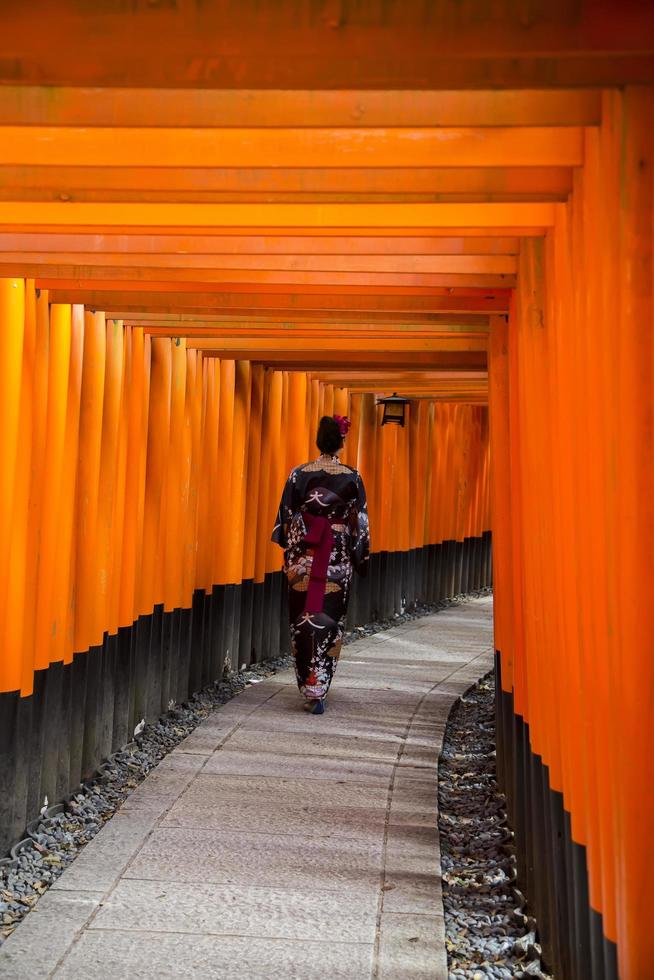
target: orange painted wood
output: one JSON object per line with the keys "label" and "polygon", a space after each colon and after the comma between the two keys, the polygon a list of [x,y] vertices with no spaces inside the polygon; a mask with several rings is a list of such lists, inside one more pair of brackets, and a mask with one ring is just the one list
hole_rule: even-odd
{"label": "orange painted wood", "polygon": [[[365,377],[365,370],[383,371],[388,379],[395,377],[395,371],[405,371],[419,369],[441,369],[449,371],[475,370],[480,371],[485,370],[487,362],[486,352],[455,351],[433,354],[428,357],[420,355],[412,359],[394,354],[388,357],[350,354],[347,363],[353,366],[358,365],[361,377]],[[308,355],[294,358],[284,356],[264,355],[253,356],[245,351],[234,351],[243,358],[251,358],[253,363],[280,370],[303,370],[315,373],[334,371],[342,372],[342,358],[336,357],[312,358]],[[203,351],[203,356],[209,359],[221,359],[221,353]]]}
{"label": "orange painted wood", "polygon": [[138,610],[139,589],[145,498],[145,474],[147,439],[147,410],[149,398],[150,339],[146,338],[142,329],[133,328],[126,331],[125,391],[127,400],[126,411],[126,448],[124,494],[129,503],[124,512],[122,554],[118,620],[120,625],[128,624]]}
{"label": "orange painted wood", "polygon": [[502,673],[502,688],[510,693],[513,686],[513,656],[512,623],[512,581],[511,552],[509,547],[511,514],[510,482],[505,477],[510,467],[509,432],[509,411],[508,318],[494,315],[491,319],[489,358],[489,400],[491,459],[492,464],[490,473],[494,538],[493,570],[494,582],[494,625],[495,649],[501,653]]}
{"label": "orange painted wood", "polygon": [[[0,668],[0,674],[6,673],[5,683],[14,683],[14,677],[20,677],[15,689],[32,691],[32,649],[26,650],[27,617],[33,610],[28,585],[33,583],[33,569],[28,566],[35,554],[30,553],[31,524],[29,510],[33,454],[38,447],[33,445],[33,436],[38,430],[32,411],[38,412],[41,393],[35,390],[37,326],[36,302],[33,282],[27,281],[21,290],[9,285],[9,304],[5,290],[0,316],[8,318],[2,336],[3,345],[8,341],[5,330],[14,328],[18,334],[18,349],[22,349],[22,364],[10,364],[16,375],[10,382],[8,423],[10,442],[13,416],[16,443],[15,468],[8,463],[9,473],[14,473],[13,498],[5,502],[10,509],[10,523],[2,525],[3,540],[0,553],[6,562],[6,573],[0,575],[0,587],[4,591],[0,602],[0,631],[4,669]],[[16,381],[19,385],[18,404],[13,404]],[[18,317],[21,304],[23,316],[22,332]],[[7,449],[6,436],[3,432],[1,447]],[[34,459],[34,467],[38,468],[41,462]]]}
{"label": "orange painted wood", "polygon": [[[548,221],[540,224],[500,225],[495,227],[491,224],[468,224],[457,226],[430,224],[421,227],[379,226],[349,226],[345,228],[314,224],[310,227],[281,225],[277,226],[224,226],[221,230],[239,239],[250,237],[260,240],[267,237],[271,239],[320,237],[329,241],[341,241],[344,229],[356,239],[369,239],[375,236],[391,241],[412,237],[453,240],[466,238],[487,240],[494,235],[504,242],[514,238],[542,236],[551,225],[550,220],[557,202],[539,205]],[[92,224],[96,237],[103,240],[110,234],[126,240],[148,236],[155,230],[158,237],[179,238],[207,237],[211,229],[207,226],[157,224],[155,229],[148,224]],[[45,235],[62,234],[78,236],[89,232],[89,224],[74,222],[63,225],[50,221],[38,221],[33,218],[28,222],[0,224],[0,234],[35,235],[40,239]],[[499,208],[503,206],[492,202],[482,206]],[[79,207],[113,207],[109,205],[96,204]],[[141,206],[158,208],[171,206],[154,204]],[[305,205],[305,207],[323,208],[327,205]],[[230,205],[234,207],[255,207],[255,205]],[[515,202],[510,202],[504,207],[516,207]],[[458,207],[472,207],[469,203]],[[451,208],[458,205],[440,205]],[[359,207],[375,207],[369,204]],[[397,205],[383,205],[387,207],[397,207]],[[275,207],[290,207],[282,204]],[[223,208],[229,205],[215,205]],[[397,250],[394,244],[391,252]],[[470,252],[477,251],[472,246]],[[400,242],[397,247],[403,249]]]}
{"label": "orange painted wood", "polygon": [[157,603],[163,602],[161,571],[163,558],[161,540],[165,524],[164,496],[170,428],[171,364],[171,352],[170,341],[163,339],[152,339],[151,344],[151,368],[150,373],[145,484],[142,563],[139,584],[139,612],[144,614]]}
{"label": "orange painted wood", "polygon": [[[31,471],[26,519],[27,523],[25,546],[25,598],[24,607],[21,694],[26,696],[32,693],[35,659],[36,611],[39,594],[37,588],[39,568],[39,555],[43,498],[45,490],[43,478],[45,462],[48,398],[49,347],[50,331],[48,295],[44,290],[37,298],[32,285],[27,282],[24,361],[33,359],[33,373],[31,379],[31,406],[20,410],[24,425],[31,423],[31,435],[29,441]],[[28,312],[33,296],[35,321],[32,350],[30,348],[30,331],[28,325]],[[27,433],[23,432],[20,437],[23,450],[27,456]],[[25,393],[29,400],[30,390],[28,386]]]}
{"label": "orange painted wood", "polygon": [[40,126],[0,126],[0,165],[38,165],[47,160],[49,165],[94,167],[110,159],[118,166],[142,166],[156,159],[160,167],[195,167],[200,160],[205,167],[258,167],[264,160],[267,167],[457,167],[504,166],[509,160],[512,166],[579,166],[582,162],[582,131],[580,127],[517,126],[439,128],[420,127],[330,128],[226,128],[220,129],[148,127],[132,128],[116,126],[95,128]]}
{"label": "orange painted wood", "polygon": [[[234,369],[234,392],[231,471],[230,480],[230,505],[229,517],[226,522],[227,564],[226,570],[227,582],[239,582],[243,577],[243,549],[244,545],[247,485],[247,435],[250,413],[251,366],[248,361],[236,361]],[[237,651],[233,651],[233,656],[237,657]]]}
{"label": "orange painted wood", "polygon": [[365,314],[350,312],[346,315],[338,312],[302,311],[300,315],[288,318],[275,312],[268,312],[245,315],[241,313],[230,315],[218,313],[191,314],[185,313],[154,313],[146,310],[133,313],[112,309],[110,315],[132,326],[141,326],[151,329],[156,327],[171,329],[216,331],[220,335],[277,336],[283,334],[321,337],[325,323],[330,323],[330,333],[354,333],[373,336],[390,335],[420,335],[461,332],[488,333],[489,317],[483,314],[405,314],[401,319],[390,314],[378,313],[373,320]]}
{"label": "orange painted wood", "polygon": [[[325,295],[325,284],[313,285],[296,284],[292,289],[287,284],[219,282],[198,282],[188,281],[170,282],[162,279],[147,283],[126,279],[96,281],[92,279],[59,279],[37,278],[36,287],[62,292],[66,290],[75,291],[86,291],[93,290],[137,293],[142,292],[187,294],[221,294],[250,296],[262,294],[275,295],[286,295],[295,293],[299,296]],[[413,296],[428,302],[430,298],[447,296],[492,299],[499,297],[508,302],[509,290],[506,286],[492,287],[476,286],[473,279],[466,278],[467,285],[453,286],[434,286],[428,289],[413,289],[407,286],[333,285],[328,291],[335,296],[365,296],[394,297]]]}
{"label": "orange painted wood", "polygon": [[[217,476],[222,493],[232,507],[231,486],[233,471],[233,450],[234,430],[236,367],[234,360],[222,360],[220,364],[220,395],[218,443],[219,461]],[[229,580],[229,535],[231,531],[229,520],[220,520],[217,526],[216,546],[215,555],[216,561],[214,582],[225,585]]]}
{"label": "orange painted wood", "polygon": [[42,31],[43,17],[51,11],[46,0],[37,0],[12,16],[12,30],[0,43],[1,81],[38,84],[170,88],[247,89],[445,89],[498,87],[579,86],[652,82],[652,14],[648,5],[630,3],[626,8],[615,0],[584,1],[571,10],[566,6],[530,9],[528,17],[507,0],[481,11],[475,0],[443,6],[441,16],[426,17],[420,4],[390,6],[376,2],[354,11],[349,8],[327,8],[309,3],[208,3],[199,8],[169,5],[104,9],[91,16],[69,0],[58,5],[58,18]]}
{"label": "orange painted wood", "polygon": [[133,269],[136,276],[143,274],[156,278],[154,271],[166,269],[166,277],[181,278],[188,272],[202,270],[225,277],[231,272],[261,271],[308,272],[421,274],[494,275],[515,275],[516,259],[510,255],[475,254],[415,255],[335,255],[323,256],[305,255],[265,255],[249,254],[240,256],[203,254],[195,255],[169,253],[160,255],[136,253],[36,252],[2,251],[0,255],[0,271],[3,277],[12,277],[11,266],[20,264],[23,270],[22,275],[29,278],[28,271],[34,266],[33,275],[45,277],[82,278],[103,274],[111,278],[120,278],[125,269]]}
{"label": "orange painted wood", "polygon": [[262,439],[264,403],[265,370],[262,365],[253,365],[251,372],[251,400],[248,430],[247,465],[245,497],[244,534],[242,579],[255,581],[257,539],[264,533],[260,524],[267,518],[266,508],[267,500],[261,489],[267,485],[262,464],[263,445]]}
{"label": "orange painted wood", "polygon": [[169,440],[166,449],[164,489],[165,510],[163,514],[160,543],[162,563],[161,567],[162,577],[162,599],[165,611],[170,611],[181,606],[182,563],[180,559],[184,514],[187,502],[188,481],[184,479],[186,467],[184,457],[184,418],[187,377],[187,359],[185,342],[178,340],[170,344],[170,398],[169,402],[170,418]]}
{"label": "orange painted wood", "polygon": [[[45,446],[43,466],[43,480],[48,492],[43,495],[39,541],[37,592],[39,599],[36,608],[34,639],[34,669],[43,669],[49,666],[53,621],[56,615],[55,597],[58,561],[72,556],[60,556],[57,550],[62,497],[63,476],[65,465],[66,435],[72,326],[70,306],[58,305],[50,309],[49,352]],[[87,607],[80,617],[89,616],[91,610]],[[79,519],[86,527],[86,513]],[[94,459],[90,456],[91,467]]]}
{"label": "orange painted wood", "polygon": [[[0,336],[2,340],[3,355],[0,367],[0,415],[3,421],[0,427],[0,456],[2,463],[0,470],[0,594],[0,635],[5,637],[8,625],[7,596],[10,572],[9,559],[11,553],[10,532],[12,525],[15,496],[15,483],[18,464],[18,441],[20,429],[21,381],[23,370],[23,341],[25,326],[25,284],[22,280],[0,280]],[[12,655],[3,660],[0,668],[3,690],[19,690],[21,681],[21,668],[20,661],[12,650]]]}
{"label": "orange painted wood", "polygon": [[97,579],[94,584],[95,588],[96,620],[94,626],[94,635],[102,636],[105,629],[113,633],[117,632],[118,626],[112,606],[112,572],[116,562],[116,527],[116,512],[117,478],[120,468],[119,456],[120,452],[119,438],[122,395],[124,376],[124,330],[120,321],[110,320],[106,322],[106,354],[102,416],[102,434],[98,488],[98,502],[96,536]]}
{"label": "orange painted wood", "polygon": [[425,352],[453,349],[472,350],[484,350],[487,345],[487,337],[483,334],[465,333],[422,338],[408,337],[387,337],[378,340],[365,338],[332,337],[328,334],[324,337],[303,341],[295,337],[262,338],[236,337],[211,338],[188,341],[188,347],[211,351],[227,351],[234,350],[256,352],[276,351],[294,353],[301,351],[307,356],[320,351],[336,351],[344,361],[344,351],[355,350],[390,352]]}
{"label": "orange painted wood", "polygon": [[197,526],[198,532],[197,577],[198,587],[210,592],[214,581],[213,574],[213,546],[216,530],[216,510],[213,504],[218,490],[217,474],[218,460],[218,425],[220,364],[216,361],[207,363],[203,359],[200,363],[202,374],[202,422],[203,426],[200,467],[201,465]]}
{"label": "orange painted wood", "polygon": [[180,167],[160,168],[148,166],[121,167],[101,166],[92,167],[0,164],[0,184],[4,201],[155,203],[397,203],[514,202],[565,200],[571,188],[573,168],[558,166],[488,167],[327,167],[229,168]]}
{"label": "orange painted wood", "polygon": [[353,90],[319,91],[160,89],[140,89],[136,99],[131,88],[56,88],[7,84],[0,88],[0,125],[61,126],[83,126],[178,127],[312,127],[409,126],[521,126],[594,125],[600,122],[601,92],[588,89],[548,90],[426,91],[375,91]]}
{"label": "orange painted wood", "polygon": [[[268,410],[270,419],[268,433],[270,440],[268,498],[268,529],[274,525],[281,489],[288,474],[284,472],[285,466],[285,453],[282,449],[283,399],[283,372],[270,372]],[[265,571],[272,572],[281,570],[279,550],[270,539],[270,534],[265,535],[265,547],[261,544],[261,550],[265,552]],[[264,565],[262,557],[260,568]]]}
{"label": "orange painted wood", "polygon": [[182,258],[187,254],[260,256],[266,262],[271,256],[284,255],[293,258],[316,255],[402,255],[410,257],[428,255],[515,255],[518,250],[518,239],[514,237],[459,237],[446,234],[435,236],[384,237],[343,234],[326,237],[322,235],[241,235],[205,230],[201,234],[183,235],[154,233],[138,234],[50,232],[41,234],[0,232],[0,249],[4,252],[34,252],[53,253],[80,252],[89,256],[124,253],[173,255]]}
{"label": "orange painted wood", "polygon": [[50,289],[53,302],[74,301],[84,303],[87,307],[119,310],[124,313],[141,309],[166,313],[207,310],[234,313],[245,310],[258,311],[283,311],[285,316],[295,317],[302,310],[314,311],[365,312],[369,314],[390,313],[396,317],[414,313],[501,312],[507,308],[508,300],[503,290],[496,290],[487,298],[483,293],[481,299],[474,295],[424,296],[406,295],[374,295],[349,294],[341,295],[270,293],[263,293],[154,291],[142,292],[129,289],[111,291],[94,289]]}
{"label": "orange painted wood", "polygon": [[273,235],[275,229],[287,228],[297,235],[304,229],[338,230],[340,236],[344,229],[379,229],[386,233],[405,234],[407,229],[437,228],[442,235],[444,230],[470,228],[487,235],[493,230],[504,237],[513,235],[511,229],[520,227],[528,233],[534,228],[552,226],[554,218],[553,204],[549,203],[434,203],[370,204],[346,203],[268,204],[102,203],[5,201],[0,206],[0,230],[45,230],[56,228],[96,227],[100,229],[128,228],[179,229],[191,228],[206,232],[207,228],[266,229]]}
{"label": "orange painted wood", "polygon": [[162,279],[168,285],[189,283],[193,289],[203,290],[221,287],[226,289],[268,287],[275,289],[282,286],[304,288],[328,287],[335,290],[351,287],[410,290],[417,292],[442,288],[474,288],[501,289],[515,287],[515,276],[508,274],[442,272],[438,273],[420,273],[320,271],[283,271],[226,269],[168,268],[125,265],[102,268],[90,266],[56,266],[19,262],[5,263],[0,261],[0,274],[7,277],[17,275],[36,278],[40,288],[49,288],[51,284],[56,284],[55,288],[66,288],[77,282],[92,283],[102,288],[113,288],[115,283],[135,282],[147,287],[151,281],[155,288],[162,288]]}
{"label": "orange painted wood", "polygon": [[[80,611],[75,617],[72,647],[77,651],[87,650],[93,644],[101,642],[102,626],[98,626],[102,619],[97,606],[97,572],[98,566],[97,537],[102,441],[102,426],[106,361],[106,322],[103,314],[85,313],[79,429],[79,450],[76,489],[75,592]],[[51,318],[51,350],[58,341],[59,328],[56,320]],[[55,499],[51,521],[58,522],[62,499]],[[61,315],[70,316],[70,309],[62,306]],[[43,623],[42,630],[48,629],[47,623]]]}

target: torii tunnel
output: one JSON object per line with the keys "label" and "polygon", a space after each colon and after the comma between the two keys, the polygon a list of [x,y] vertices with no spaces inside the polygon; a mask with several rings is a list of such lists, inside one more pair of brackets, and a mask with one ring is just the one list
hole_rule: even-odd
{"label": "torii tunnel", "polygon": [[[653,978],[654,475],[653,296],[654,7],[645,1],[478,0],[281,0],[49,3],[3,4],[0,46],[0,851],[5,852],[48,800],[58,802],[147,721],[232,668],[274,656],[287,646],[280,552],[269,540],[281,488],[290,468],[311,457],[318,418],[337,411],[353,420],[343,459],[360,470],[368,489],[373,558],[349,610],[352,625],[491,584],[492,531],[499,769],[518,843],[522,881],[538,917],[547,961],[561,978]],[[405,426],[382,425],[378,398],[395,392],[409,400]]]}

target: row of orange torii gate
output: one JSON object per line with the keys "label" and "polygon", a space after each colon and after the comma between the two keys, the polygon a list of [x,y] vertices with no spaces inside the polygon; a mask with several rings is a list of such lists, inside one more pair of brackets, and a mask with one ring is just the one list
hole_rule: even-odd
{"label": "row of orange torii gate", "polygon": [[[645,980],[651,973],[652,792],[654,477],[653,220],[654,16],[637,2],[524,3],[410,2],[182,3],[111,5],[87,15],[74,3],[37,3],[13,13],[0,43],[0,671],[0,840],[6,849],[47,799],[58,801],[130,736],[135,722],[218,677],[223,668],[275,655],[283,642],[280,557],[269,538],[281,486],[290,468],[311,455],[317,420],[335,411],[353,420],[343,460],[360,469],[368,488],[373,552],[371,579],[354,597],[353,624],[490,584],[492,530],[497,664],[498,768],[517,835],[522,882],[539,918],[546,959],[559,976]],[[396,391],[408,399],[405,426],[382,425],[378,398]],[[162,635],[176,656],[162,683]]]}

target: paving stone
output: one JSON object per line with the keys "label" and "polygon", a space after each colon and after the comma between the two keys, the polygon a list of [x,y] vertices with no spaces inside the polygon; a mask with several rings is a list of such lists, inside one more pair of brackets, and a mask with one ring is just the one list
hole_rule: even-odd
{"label": "paving stone", "polygon": [[[203,757],[192,754],[179,752],[178,747],[172,751],[159,762],[155,770],[147,776],[145,782],[154,782],[158,775],[164,773],[173,773],[186,774],[191,773],[191,777],[201,769],[204,764]],[[174,788],[171,783],[171,790]]]}
{"label": "paving stone", "polygon": [[447,980],[448,974],[445,950],[445,930],[443,916],[427,916],[384,912],[381,917],[378,980]]}
{"label": "paving stone", "polygon": [[407,740],[404,750],[398,761],[398,765],[403,768],[408,767],[429,769],[435,772],[437,768],[439,752],[440,747],[436,744],[422,744],[417,740],[411,741]]}
{"label": "paving stone", "polygon": [[310,833],[301,835],[250,834],[245,827],[218,833],[212,830],[159,827],[152,833],[126,871],[123,877],[150,880],[188,882],[209,882],[232,885],[252,885],[295,889],[309,887],[318,890],[340,890],[344,893],[378,890],[382,863],[382,838],[377,833],[367,842],[334,836],[327,838],[315,837]]}
{"label": "paving stone", "polygon": [[[361,760],[353,758],[347,760],[328,758],[314,758],[300,754],[285,754],[281,751],[275,754],[255,755],[246,751],[232,751],[221,749],[207,760],[203,772],[208,773],[251,776],[272,776],[286,778],[303,778],[307,780],[339,780],[371,783],[388,787],[393,771],[393,762],[377,762],[365,759]],[[321,718],[316,719],[319,724]]]}
{"label": "paving stone", "polygon": [[[418,692],[408,692],[388,690],[378,687],[374,687],[374,697],[371,696],[371,689],[349,687],[344,684],[338,683],[338,671],[331,687],[328,700],[329,710],[338,705],[368,706],[379,707],[382,711],[385,705],[395,706],[413,711],[420,702],[422,695]],[[274,700],[270,702],[271,706],[278,706],[282,703],[292,705],[301,705],[303,700],[296,686],[285,688],[279,688]]]}
{"label": "paving stone", "polygon": [[[218,980],[328,980],[360,980],[371,975],[374,946],[368,944],[340,943],[335,936],[328,941],[302,940],[257,939],[250,937],[222,937],[218,943],[215,937],[180,934],[139,934],[137,939],[133,933],[95,930],[85,932],[55,975],[58,980],[125,980],[129,978],[156,978],[160,980],[185,980],[189,978],[214,978]],[[341,914],[348,914],[346,906]]]}
{"label": "paving stone", "polygon": [[[386,734],[400,737],[404,735],[416,705],[391,704],[366,701],[352,702],[334,695],[329,697],[326,714],[320,717],[320,733],[375,737]],[[256,730],[293,731],[311,734],[316,734],[316,719],[303,710],[302,702],[299,698],[283,702],[276,698],[264,705],[242,722],[242,730]]]}
{"label": "paving stone", "polygon": [[[258,683],[249,685],[227,705],[224,707],[230,707],[235,712],[244,707],[257,707],[270,699],[275,693],[273,686],[268,682],[276,678],[281,678],[286,683],[295,681],[294,671],[290,670],[286,670]],[[224,709],[220,708],[218,714]]]}
{"label": "paving stone", "polygon": [[388,787],[342,780],[309,780],[301,778],[254,777],[217,775],[203,772],[195,778],[180,798],[179,803],[186,803],[190,806],[201,805],[211,806],[226,803],[233,804],[239,802],[255,801],[269,808],[282,805],[293,806],[306,806],[315,809],[330,807],[375,808],[385,810],[388,803]]}
{"label": "paving stone", "polygon": [[174,749],[170,756],[192,754],[209,755],[217,749],[247,717],[250,712],[223,716],[221,709],[201,724]]}
{"label": "paving stone", "polygon": [[19,927],[0,948],[0,976],[7,980],[40,980],[50,977],[57,964],[71,946],[79,933],[98,907],[102,897],[101,892],[72,893],[50,890],[39,901],[36,906]]}
{"label": "paving stone", "polygon": [[93,929],[165,933],[174,932],[221,936],[246,936],[304,940],[309,936],[327,936],[338,921],[338,942],[360,942],[372,944],[375,940],[377,909],[377,894],[371,890],[368,896],[354,894],[349,897],[345,916],[341,897],[333,892],[321,892],[311,888],[304,890],[239,886],[234,887],[205,883],[180,884],[173,882],[122,880],[100,909],[92,924]]}
{"label": "paving stone", "polygon": [[[433,774],[428,772],[429,779],[419,780],[412,778],[404,779],[397,773],[395,777],[388,816],[389,825],[430,826],[435,826],[438,818],[438,789]],[[414,772],[405,769],[400,772],[408,773],[413,778]]]}
{"label": "paving stone", "polygon": [[221,830],[226,826],[247,828],[248,832],[278,834],[304,834],[310,829],[311,833],[321,838],[340,837],[368,840],[375,835],[383,835],[386,818],[386,808],[344,807],[308,804],[292,806],[276,801],[273,806],[265,796],[259,797],[253,796],[249,802],[229,800],[207,805],[179,800],[167,814],[162,822],[162,826]]}
{"label": "paving stone", "polygon": [[386,845],[383,911],[432,915],[442,915],[441,875],[438,830],[436,825],[423,826],[397,825],[389,825]]}
{"label": "paving stone", "polygon": [[112,818],[81,852],[73,863],[52,886],[52,890],[106,892],[114,883],[123,871],[126,865],[139,849],[156,823],[159,815],[156,809],[128,810],[122,808]]}
{"label": "paving stone", "polygon": [[[127,809],[151,805],[159,805],[165,808],[173,803],[190,783],[198,767],[195,764],[192,768],[185,764],[185,760],[174,759],[171,763],[168,759],[168,768],[156,767],[130,795],[127,802]],[[171,765],[181,767],[172,769]],[[193,757],[187,757],[193,762]],[[204,759],[200,758],[200,764]]]}
{"label": "paving stone", "polygon": [[[313,734],[308,730],[301,738],[291,738],[284,732],[266,731],[264,739],[258,731],[239,729],[230,739],[226,750],[232,752],[238,752],[275,758],[280,754],[301,756],[316,761],[324,757],[334,760],[353,760],[365,762],[394,764],[402,745],[402,738],[398,735],[388,735],[384,738],[353,737],[336,734],[326,734],[321,725],[323,716],[317,717],[309,714],[306,720],[314,723]],[[217,758],[223,750],[219,750],[213,758]]]}

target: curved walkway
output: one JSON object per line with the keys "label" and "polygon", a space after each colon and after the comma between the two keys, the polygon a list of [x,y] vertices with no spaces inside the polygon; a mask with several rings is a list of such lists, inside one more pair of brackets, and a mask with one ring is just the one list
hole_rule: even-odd
{"label": "curved walkway", "polygon": [[483,597],[361,640],[345,648],[324,717],[302,712],[291,670],[251,687],[204,722],[150,774],[50,890],[0,951],[0,976],[8,980],[150,978],[181,978],[337,980],[439,980],[447,976],[440,885],[436,770],[444,726],[453,700],[492,666],[492,599]]}

